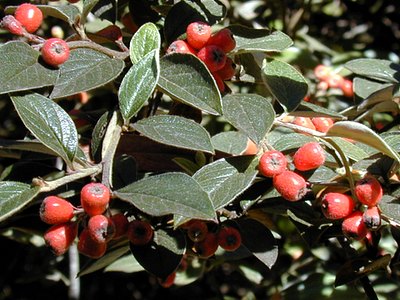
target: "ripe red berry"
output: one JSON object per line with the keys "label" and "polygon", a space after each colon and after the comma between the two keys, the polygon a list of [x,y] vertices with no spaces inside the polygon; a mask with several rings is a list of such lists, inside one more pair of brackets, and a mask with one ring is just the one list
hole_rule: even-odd
{"label": "ripe red berry", "polygon": [[260,173],[264,176],[269,177],[273,177],[273,176],[281,173],[286,170],[287,166],[287,161],[286,157],[282,152],[275,150],[272,150],[264,152],[259,161],[258,168]]}
{"label": "ripe red berry", "polygon": [[329,129],[334,123],[333,119],[326,117],[314,117],[313,119],[312,117],[312,122],[315,127],[316,130],[322,132],[326,133]]}
{"label": "ripe red berry", "polygon": [[286,170],[281,173],[273,177],[273,184],[275,188],[281,195],[285,199],[291,201],[297,201],[301,199],[307,192],[307,183],[303,177],[292,171]]}
{"label": "ripe red berry", "polygon": [[221,78],[223,80],[229,80],[235,75],[236,71],[236,65],[230,57],[227,57],[226,60],[224,67],[216,72]]}
{"label": "ripe red berry", "polygon": [[329,193],[325,194],[322,200],[321,205],[322,211],[325,217],[329,219],[335,220],[345,218],[351,214],[355,207],[355,203],[351,197],[351,196],[345,194],[334,192]]}
{"label": "ripe red berry", "polygon": [[355,187],[355,193],[358,199],[361,203],[370,207],[376,206],[380,201],[383,195],[383,190],[379,181],[375,177],[368,175],[365,177],[357,181]]}
{"label": "ripe red berry", "polygon": [[51,38],[47,40],[46,40],[41,49],[42,58],[47,64],[51,66],[56,67],[62,64],[68,60],[70,51],[69,48],[68,44],[63,40],[58,38]]}
{"label": "ripe red berry", "polygon": [[344,96],[350,98],[352,98],[354,95],[353,87],[353,83],[352,81],[348,79],[344,79],[340,87],[342,90]]}
{"label": "ripe red berry", "polygon": [[212,33],[211,26],[204,22],[197,21],[191,23],[187,26],[186,33],[186,38],[190,46],[196,49],[199,49],[205,46],[207,42],[211,36]]}
{"label": "ripe red berry", "polygon": [[226,28],[224,28],[213,34],[209,39],[207,43],[207,45],[214,45],[219,47],[226,53],[227,53],[233,50],[236,46],[236,42],[232,33],[230,29]]}
{"label": "ripe red berry", "polygon": [[176,276],[176,272],[173,272],[164,279],[158,278],[158,281],[160,285],[164,288],[168,288],[172,286],[174,284]]}
{"label": "ripe red berry", "polygon": [[21,36],[24,35],[25,31],[26,31],[22,25],[14,16],[10,15],[5,15],[7,16],[4,16],[0,24],[0,26],[6,29],[11,33],[15,35]]}
{"label": "ripe red berry", "polygon": [[316,129],[310,118],[306,117],[296,117],[292,122],[293,124],[304,127],[314,130]]}
{"label": "ripe red berry", "polygon": [[166,54],[176,53],[191,54],[195,55],[197,54],[196,50],[191,47],[186,41],[182,40],[176,40],[170,44],[166,51]]}
{"label": "ripe red berry", "polygon": [[80,1],[81,0],[68,0],[69,3],[76,3]]}
{"label": "ripe red berry", "polygon": [[122,213],[118,213],[116,214],[111,216],[111,220],[112,220],[115,226],[115,233],[113,237],[113,239],[117,239],[121,237],[126,234],[128,227],[129,222],[126,216]]}
{"label": "ripe red berry", "polygon": [[108,188],[104,185],[100,183],[89,183],[84,186],[81,191],[80,196],[81,200],[81,204],[85,212],[90,216],[98,215],[102,214],[106,210],[110,200],[110,192]]}
{"label": "ripe red berry", "polygon": [[154,234],[153,228],[151,226],[148,222],[139,220],[134,220],[129,223],[127,231],[127,236],[130,241],[133,245],[140,245],[138,246],[149,244],[153,238]]}
{"label": "ripe red berry", "polygon": [[246,147],[242,154],[245,155],[256,155],[258,151],[258,145],[253,142],[252,140],[248,139],[247,142]]}
{"label": "ripe red berry", "polygon": [[115,226],[112,220],[104,215],[96,215],[91,217],[90,218],[88,222],[87,227],[87,228],[90,235],[93,240],[99,243],[105,243],[111,240],[113,237],[116,231]]}
{"label": "ripe red berry", "polygon": [[105,253],[107,248],[107,243],[103,242],[98,242],[92,239],[90,234],[88,228],[84,228],[80,234],[77,247],[79,252],[80,253],[88,257],[95,259],[102,257]]}
{"label": "ripe red berry", "polygon": [[223,68],[226,62],[226,56],[222,49],[219,47],[214,45],[210,45],[202,48],[198,51],[197,56],[199,59],[203,61],[210,71],[210,72],[214,72],[219,70]]}
{"label": "ripe red berry", "polygon": [[327,66],[320,64],[321,65],[317,65],[314,69],[314,74],[316,78],[320,80],[325,81],[328,79],[331,74],[331,69]]}
{"label": "ripe red berry", "polygon": [[74,208],[72,204],[68,201],[56,196],[48,196],[42,201],[40,209],[40,217],[42,221],[48,224],[58,224],[65,223],[71,220],[74,216]]}
{"label": "ripe red berry", "polygon": [[379,228],[381,224],[381,217],[380,212],[377,206],[373,206],[364,211],[363,216],[363,221],[368,229],[371,230],[375,231],[375,230],[379,229]]}
{"label": "ripe red berry", "polygon": [[218,233],[218,243],[220,247],[227,251],[234,251],[240,247],[241,243],[241,236],[240,232],[236,228],[229,226],[222,226]]}
{"label": "ripe red berry", "polygon": [[304,171],[315,169],[319,167],[324,164],[325,160],[325,153],[323,149],[318,142],[309,142],[300,147],[296,152],[293,157],[293,162],[297,170]]}
{"label": "ripe red berry", "polygon": [[225,90],[225,84],[223,80],[218,73],[214,72],[213,71],[212,75],[220,92],[223,93]]}
{"label": "ripe red berry", "polygon": [[76,222],[66,222],[68,223],[59,224],[51,226],[44,234],[44,239],[47,246],[51,248],[52,252],[56,255],[59,256],[65,253],[69,248],[73,242],[77,235],[78,226]]}
{"label": "ripe red berry", "polygon": [[368,230],[363,221],[363,213],[360,211],[355,211],[350,215],[343,220],[342,225],[342,231],[347,237],[351,239],[360,240],[364,238],[367,234]]}
{"label": "ripe red berry", "polygon": [[22,24],[29,33],[33,33],[34,32],[41,26],[43,19],[43,15],[41,10],[36,6],[32,4],[28,3],[24,3],[20,5],[19,5],[16,10],[14,14],[15,18]]}
{"label": "ripe red berry", "polygon": [[218,248],[218,238],[217,234],[212,232],[208,232],[206,236],[202,241],[194,243],[193,248],[194,252],[198,254],[201,258],[208,258],[215,254]]}
{"label": "ripe red berry", "polygon": [[208,228],[206,223],[204,221],[198,220],[191,220],[183,227],[187,229],[187,234],[190,239],[194,242],[198,242],[204,240],[208,232]]}
{"label": "ripe red berry", "polygon": [[344,79],[341,75],[337,74],[331,74],[327,80],[328,83],[330,88],[341,88],[342,84],[343,86]]}

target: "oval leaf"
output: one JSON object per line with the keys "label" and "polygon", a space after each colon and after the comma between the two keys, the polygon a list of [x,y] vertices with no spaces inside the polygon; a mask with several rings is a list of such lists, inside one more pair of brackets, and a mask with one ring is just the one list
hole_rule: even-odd
{"label": "oval leaf", "polygon": [[39,94],[27,94],[22,96],[13,95],[11,98],[17,112],[24,124],[37,139],[56,153],[68,163],[71,164],[75,157],[78,147],[78,134],[74,123],[70,117],[60,106],[49,99]]}
{"label": "oval leaf", "polygon": [[24,183],[12,181],[2,181],[0,184],[0,222],[8,218],[14,214],[18,212],[32,200],[39,192],[39,187],[31,188],[30,185]]}
{"label": "oval leaf", "polygon": [[271,103],[264,97],[254,94],[231,94],[223,97],[223,107],[224,117],[235,127],[243,132],[257,144],[262,140],[271,128],[275,118],[275,112]]}
{"label": "oval leaf", "polygon": [[153,50],[137,63],[132,66],[123,79],[118,93],[121,113],[124,119],[125,123],[128,123],[131,118],[141,109],[143,105],[149,98],[153,92],[157,84],[159,76],[159,50]]}
{"label": "oval leaf", "polygon": [[214,151],[209,134],[204,127],[192,120],[183,117],[171,115],[156,115],[139,121],[133,125],[133,128],[145,136],[158,142],[169,145],[181,148],[207,152],[210,153],[214,153]]}
{"label": "oval leaf", "polygon": [[262,74],[263,79],[268,88],[273,95],[287,111],[291,111],[295,110],[307,93],[308,89],[308,85],[304,77],[292,66],[282,61],[274,59],[267,59],[263,61]]}
{"label": "oval leaf", "polygon": [[400,82],[400,78],[399,73],[400,69],[400,65],[393,63],[392,61],[379,59],[372,59],[362,58],[358,59],[352,60],[346,63],[345,67],[354,73],[365,77],[383,82],[396,83]]}
{"label": "oval leaf", "polygon": [[214,80],[205,65],[196,57],[190,54],[184,54],[174,53],[164,56],[160,62],[161,71],[160,69],[159,87],[172,97],[178,100],[214,115],[222,114],[221,96]]}
{"label": "oval leaf", "polygon": [[213,146],[216,150],[220,151],[234,155],[238,155],[244,152],[246,148],[248,140],[247,136],[239,132],[235,131],[229,131],[227,132],[221,132],[213,136],[211,139]]}
{"label": "oval leaf", "polygon": [[147,54],[154,50],[159,50],[161,46],[161,40],[159,32],[156,26],[152,23],[147,23],[142,25],[132,38],[130,42],[130,58],[133,64],[137,64],[139,62],[144,59]]}
{"label": "oval leaf", "polygon": [[121,199],[130,203],[144,212],[154,216],[161,216],[171,214],[175,214],[189,218],[202,219],[210,220],[215,218],[215,213],[211,202],[207,194],[196,181],[189,176],[183,173],[165,173],[160,175],[151,176],[135,182],[121,189],[117,190],[114,194]]}
{"label": "oval leaf", "polygon": [[27,90],[54,85],[58,77],[59,71],[46,68],[37,61],[41,52],[36,51],[26,43],[17,41],[13,41],[4,44],[0,48],[0,57],[2,58],[2,62],[0,65],[0,94],[8,93],[10,92]]}
{"label": "oval leaf", "polygon": [[71,50],[69,59],[60,67],[60,75],[57,80],[54,88],[50,96],[53,99],[69,96],[84,91],[90,90],[102,86],[116,78],[122,71],[125,65],[124,61],[115,58],[111,58],[100,52],[87,48],[80,48]]}

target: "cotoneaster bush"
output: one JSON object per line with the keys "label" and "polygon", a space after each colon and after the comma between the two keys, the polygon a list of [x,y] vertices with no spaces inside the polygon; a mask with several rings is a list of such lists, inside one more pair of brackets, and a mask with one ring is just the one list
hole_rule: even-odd
{"label": "cotoneaster bush", "polygon": [[[397,91],[400,65],[388,59],[367,58],[362,52],[327,47],[309,34],[316,32],[315,19],[306,19],[315,11],[325,12],[320,3],[294,18],[271,18],[271,12],[286,11],[293,13],[294,7],[281,8],[255,5],[253,14],[241,13],[252,8],[239,1],[42,1],[40,5],[8,1],[1,16],[0,112],[8,129],[0,139],[0,221],[2,238],[7,242],[16,241],[40,254],[41,267],[35,268],[43,272],[30,279],[70,278],[68,284],[61,283],[66,296],[85,299],[104,296],[108,290],[154,300],[165,293],[174,298],[191,295],[195,299],[227,298],[286,299],[326,299],[338,297],[397,299],[400,295],[398,284],[398,249],[400,217],[398,207],[400,158]],[[4,279],[9,291],[21,294],[22,271],[19,280]],[[12,263],[5,257],[1,262],[10,270]],[[134,283],[122,287],[124,280]]]}

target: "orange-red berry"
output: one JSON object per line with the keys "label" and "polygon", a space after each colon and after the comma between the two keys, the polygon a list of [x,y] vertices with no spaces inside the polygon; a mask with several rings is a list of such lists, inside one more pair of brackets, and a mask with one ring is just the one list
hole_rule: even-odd
{"label": "orange-red berry", "polygon": [[327,80],[328,83],[330,88],[341,88],[342,85],[344,81],[344,79],[341,75],[337,74],[331,74]]}
{"label": "orange-red berry", "polygon": [[330,67],[320,64],[321,65],[317,65],[314,69],[314,74],[317,79],[324,81],[326,81],[329,77],[331,75],[331,71]]}
{"label": "orange-red berry", "polygon": [[368,175],[365,177],[357,181],[355,187],[355,193],[358,199],[361,203],[370,207],[376,206],[380,201],[383,195],[383,190],[379,181],[375,177]]}
{"label": "orange-red berry", "polygon": [[219,70],[223,68],[226,62],[226,56],[222,49],[220,47],[213,45],[209,45],[200,49],[197,54],[197,57],[204,62],[207,67],[210,71],[210,72],[214,72]]}
{"label": "orange-red berry", "polygon": [[214,72],[213,71],[212,75],[220,92],[223,93],[225,90],[225,85],[224,81],[220,76],[218,73]]}
{"label": "orange-red berry", "polygon": [[5,15],[7,16],[4,16],[0,24],[0,26],[6,29],[11,33],[15,35],[21,36],[24,35],[25,31],[24,27],[23,26],[14,16],[10,15]]}
{"label": "orange-red berry", "polygon": [[102,214],[106,210],[110,200],[110,191],[106,185],[99,183],[89,183],[84,186],[81,191],[80,196],[81,200],[81,204],[85,212],[90,216],[98,215]]}
{"label": "orange-red berry", "polygon": [[51,248],[52,252],[56,255],[59,256],[65,253],[69,248],[73,242],[77,235],[78,226],[76,222],[68,222],[66,223],[53,225],[45,232],[44,237],[45,242],[47,246]]}
{"label": "orange-red berry", "polygon": [[55,196],[48,196],[42,201],[40,209],[40,217],[42,221],[48,224],[58,224],[65,223],[71,220],[74,216],[74,208],[72,204],[68,201],[59,197]]}
{"label": "orange-red berry", "polygon": [[218,238],[217,234],[212,232],[208,232],[206,236],[202,241],[194,243],[193,248],[194,252],[198,254],[201,258],[208,258],[215,254],[218,248]]}
{"label": "orange-red berry", "polygon": [[340,87],[342,90],[344,96],[350,98],[352,98],[354,95],[353,87],[353,83],[352,81],[348,79],[344,79]]}
{"label": "orange-red berry", "polygon": [[112,220],[115,226],[115,233],[113,237],[113,239],[117,239],[121,237],[126,234],[128,227],[129,222],[126,216],[122,213],[118,213],[116,214],[111,216],[111,220]]}
{"label": "orange-red berry", "polygon": [[41,49],[41,54],[43,59],[47,64],[51,66],[56,67],[64,63],[68,60],[70,52],[68,44],[63,40],[58,38],[51,38],[47,40],[46,40]]}
{"label": "orange-red berry", "polygon": [[331,192],[324,195],[321,204],[321,208],[323,213],[326,218],[334,220],[341,219],[346,217],[350,215],[353,211],[355,207],[355,203],[351,197],[351,196],[344,194],[335,192]]}
{"label": "orange-red berry", "polygon": [[235,75],[236,71],[236,65],[230,57],[227,57],[226,60],[225,64],[222,69],[218,70],[216,73],[220,76],[222,80],[229,80]]}
{"label": "orange-red berry", "polygon": [[364,211],[363,216],[363,221],[368,229],[373,231],[378,230],[381,224],[381,217],[380,212],[377,206],[372,206],[374,207],[369,207],[368,209]]}
{"label": "orange-red berry", "polygon": [[304,171],[312,170],[317,168],[324,164],[325,160],[325,153],[323,149],[318,142],[309,142],[300,147],[295,153],[293,157],[293,162],[297,170]]}
{"label": "orange-red berry", "polygon": [[264,176],[269,177],[273,177],[273,176],[281,173],[287,169],[287,161],[286,157],[282,152],[275,150],[271,150],[263,153],[263,154],[260,158],[258,166],[259,172]]}
{"label": "orange-red berry", "polygon": [[332,119],[328,117],[314,117],[313,119],[312,117],[312,122],[315,127],[316,130],[322,132],[326,133],[334,123],[333,119]]}
{"label": "orange-red berry", "polygon": [[41,26],[43,19],[43,14],[41,10],[35,5],[28,3],[24,3],[20,5],[19,5],[16,10],[14,14],[15,18],[22,24],[29,33],[33,33],[34,32]]}
{"label": "orange-red berry", "polygon": [[307,117],[296,117],[292,122],[293,124],[304,127],[314,130],[316,129],[311,119]]}
{"label": "orange-red berry", "polygon": [[196,49],[199,49],[205,46],[207,42],[211,36],[212,33],[210,25],[204,22],[197,21],[191,23],[187,26],[186,33],[186,38],[190,46]]}
{"label": "orange-red berry", "polygon": [[292,171],[286,170],[281,173],[273,177],[273,185],[275,188],[284,199],[291,201],[297,201],[303,198],[307,191],[307,183],[304,178],[300,175]]}
{"label": "orange-red berry", "polygon": [[209,39],[207,43],[207,45],[214,45],[219,47],[226,53],[227,53],[233,50],[236,46],[236,42],[232,33],[230,29],[226,28],[224,28],[213,34]]}
{"label": "orange-red berry", "polygon": [[164,279],[158,278],[158,281],[160,285],[164,288],[168,288],[172,286],[174,284],[176,276],[176,272],[173,272]]}
{"label": "orange-red berry", "polygon": [[204,221],[198,220],[192,220],[188,222],[189,223],[184,225],[187,230],[187,234],[190,239],[194,242],[198,242],[204,240],[206,236],[208,233],[208,229],[207,225]]}
{"label": "orange-red berry", "polygon": [[345,218],[342,223],[342,231],[344,235],[351,239],[360,240],[364,238],[367,234],[368,230],[364,222],[363,221],[363,213],[360,211],[355,211],[350,215]]}
{"label": "orange-red berry", "polygon": [[138,245],[140,246],[145,245],[151,242],[153,238],[154,234],[154,231],[152,227],[148,222],[139,220],[132,220],[134,221],[129,222],[128,226],[127,233],[126,233],[129,240],[133,245]]}
{"label": "orange-red berry", "polygon": [[107,249],[107,243],[103,242],[99,242],[93,239],[92,238],[89,232],[88,228],[84,228],[81,233],[80,233],[77,247],[79,252],[80,253],[88,257],[95,259],[102,257],[105,253]]}
{"label": "orange-red berry", "polygon": [[197,54],[196,50],[191,47],[186,41],[182,40],[176,40],[170,44],[166,51],[166,54],[176,53],[191,54],[195,55]]}
{"label": "orange-red berry", "polygon": [[93,240],[99,243],[105,243],[109,241],[114,237],[115,231],[116,231],[115,226],[112,220],[104,215],[97,215],[90,217],[87,226],[87,228],[90,235]]}
{"label": "orange-red berry", "polygon": [[227,251],[234,251],[240,247],[241,243],[241,235],[238,229],[235,228],[230,226],[222,226],[218,233],[218,243],[220,247]]}

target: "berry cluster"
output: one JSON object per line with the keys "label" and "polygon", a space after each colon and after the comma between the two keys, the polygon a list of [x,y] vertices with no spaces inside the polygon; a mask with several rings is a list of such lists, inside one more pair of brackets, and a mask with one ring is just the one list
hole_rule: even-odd
{"label": "berry cluster", "polygon": [[28,41],[39,43],[41,47],[41,55],[44,62],[50,66],[57,67],[67,61],[70,53],[68,44],[63,40],[59,38],[51,38],[46,40],[33,34],[35,32],[39,29],[43,21],[43,12],[36,6],[29,3],[20,4],[15,11],[14,15],[8,15],[4,16],[0,23],[0,26],[6,29],[11,33],[18,36],[25,37]]}
{"label": "berry cluster", "polygon": [[317,88],[321,90],[326,90],[329,88],[336,88],[341,89],[344,96],[350,98],[354,97],[353,85],[352,81],[348,79],[343,78],[340,74],[333,72],[331,68],[325,65],[319,64],[314,69],[314,75],[319,81]]}
{"label": "berry cluster", "polygon": [[215,80],[218,87],[221,92],[225,92],[225,80],[230,80],[235,74],[236,70],[236,66],[232,59],[226,55],[236,47],[236,43],[232,33],[227,27],[218,31],[219,32],[212,33],[212,29],[210,25],[204,22],[197,21],[189,24],[186,30],[186,40],[176,40],[170,44],[166,51],[167,54],[174,53],[186,53],[195,55],[206,65]]}

